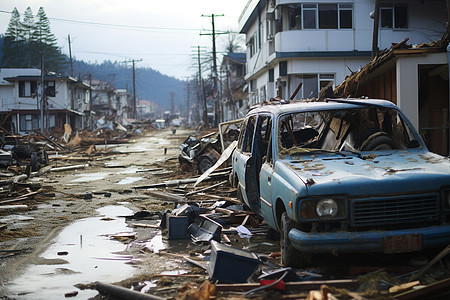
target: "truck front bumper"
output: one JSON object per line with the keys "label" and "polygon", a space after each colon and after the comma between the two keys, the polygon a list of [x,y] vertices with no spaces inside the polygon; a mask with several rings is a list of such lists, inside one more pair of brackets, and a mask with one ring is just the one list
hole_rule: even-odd
{"label": "truck front bumper", "polygon": [[[386,241],[397,239],[398,243],[402,243],[402,237],[406,238],[410,236],[418,237],[417,241],[421,243],[421,249],[444,247],[450,244],[450,225],[437,226],[408,229],[384,231],[346,232],[320,233],[307,233],[293,228],[289,233],[289,238],[293,247],[298,250],[305,253],[353,253],[386,252]],[[403,245],[406,251],[396,251],[403,252],[421,250],[416,248],[412,250],[408,250],[408,245]]]}

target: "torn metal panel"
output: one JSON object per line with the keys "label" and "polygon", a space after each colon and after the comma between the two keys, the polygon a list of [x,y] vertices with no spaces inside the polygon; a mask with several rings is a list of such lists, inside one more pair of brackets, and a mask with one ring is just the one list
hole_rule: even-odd
{"label": "torn metal panel", "polygon": [[200,216],[197,220],[188,227],[188,231],[191,237],[194,242],[208,242],[214,240],[220,242],[221,238],[222,226],[215,221],[205,216]]}

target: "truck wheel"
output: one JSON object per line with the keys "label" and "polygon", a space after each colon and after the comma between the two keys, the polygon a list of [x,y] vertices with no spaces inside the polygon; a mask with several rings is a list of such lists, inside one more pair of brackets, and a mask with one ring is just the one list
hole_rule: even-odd
{"label": "truck wheel", "polygon": [[288,266],[295,267],[302,267],[304,264],[304,259],[301,252],[295,249],[291,244],[288,237],[289,232],[294,226],[294,221],[288,218],[286,211],[281,216],[281,235],[280,239],[281,253],[281,264],[286,267]]}
{"label": "truck wheel", "polygon": [[[211,158],[210,156],[204,155],[198,158],[197,165],[199,174],[203,174],[205,172],[214,165],[217,160],[215,157]],[[215,160],[212,159],[214,158]]]}

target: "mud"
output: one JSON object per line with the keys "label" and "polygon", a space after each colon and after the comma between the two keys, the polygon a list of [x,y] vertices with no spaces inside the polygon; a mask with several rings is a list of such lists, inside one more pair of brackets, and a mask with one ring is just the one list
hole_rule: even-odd
{"label": "mud", "polygon": [[[132,277],[178,270],[179,262],[174,262],[173,258],[161,256],[154,252],[171,246],[165,244],[160,230],[149,228],[134,228],[132,223],[143,223],[127,221],[123,216],[145,209],[151,211],[163,211],[167,208],[173,209],[173,203],[153,199],[139,191],[132,189],[135,185],[156,183],[176,175],[179,168],[177,157],[179,153],[178,145],[192,132],[179,130],[173,135],[169,129],[144,134],[129,144],[114,146],[114,155],[89,162],[90,166],[85,169],[60,173],[50,173],[30,180],[42,184],[43,190],[53,192],[56,197],[36,197],[36,199],[23,202],[33,209],[13,213],[3,212],[0,216],[0,223],[7,227],[0,231],[0,297],[7,297],[15,299],[54,299],[63,298],[65,293],[78,291],[77,299],[88,299],[98,294],[95,290],[80,290],[74,285],[102,281],[110,283],[122,281]],[[160,224],[158,218],[144,221],[154,225]],[[163,170],[167,174],[159,174],[148,170]],[[92,199],[83,196],[87,193],[92,194]]]}

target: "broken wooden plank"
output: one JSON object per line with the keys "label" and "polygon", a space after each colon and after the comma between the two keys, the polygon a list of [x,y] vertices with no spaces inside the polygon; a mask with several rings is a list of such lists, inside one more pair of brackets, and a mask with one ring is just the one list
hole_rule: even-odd
{"label": "broken wooden plank", "polygon": [[139,223],[133,223],[132,226],[135,227],[153,228],[157,229],[161,227],[158,225],[147,224]]}
{"label": "broken wooden plank", "polygon": [[394,286],[389,288],[389,293],[393,294],[405,291],[410,289],[415,286],[420,285],[420,281],[412,281],[414,282],[410,282],[399,285]]}
{"label": "broken wooden plank", "polygon": [[34,195],[39,193],[41,191],[39,190],[37,191],[28,193],[20,196],[16,198],[2,201],[0,201],[0,204],[16,202],[21,201],[27,200],[27,198]]}
{"label": "broken wooden plank", "polygon": [[430,262],[420,269],[420,271],[413,275],[411,279],[412,280],[416,279],[422,276],[424,272],[425,272],[436,263],[436,262],[440,260],[445,256],[450,253],[450,245],[447,246],[447,247],[443,249],[440,253],[433,258]]}
{"label": "broken wooden plank", "polygon": [[[437,297],[440,295],[435,295],[443,292],[447,292],[450,287],[450,278],[448,278],[437,282],[420,288],[415,290],[405,292],[394,296],[394,299],[406,300],[415,299],[427,299],[431,298],[436,299],[445,299],[444,295],[441,297]],[[447,295],[448,297],[448,292]]]}
{"label": "broken wooden plank", "polygon": [[188,200],[183,196],[181,196],[176,194],[165,192],[149,190],[144,193],[155,197],[161,198],[172,201],[179,202],[185,202]]}
{"label": "broken wooden plank", "polygon": [[164,298],[159,297],[145,293],[143,293],[126,288],[109,284],[99,282],[95,282],[95,289],[102,293],[103,294],[107,294],[113,296],[114,298],[125,299],[138,299],[145,300],[143,299],[158,300],[163,300]]}
{"label": "broken wooden plank", "polygon": [[[352,290],[357,288],[359,284],[357,280],[343,279],[345,280],[330,280],[314,281],[292,282],[285,282],[286,290],[315,290],[320,289],[321,285],[326,285],[330,287],[340,288],[344,288]],[[216,291],[247,291],[261,286],[259,283],[237,283],[235,284],[216,284]]]}
{"label": "broken wooden plank", "polygon": [[223,181],[216,184],[206,187],[202,189],[190,192],[186,194],[186,196],[190,196],[202,192],[216,188],[216,187],[224,185],[228,183],[228,181]]}
{"label": "broken wooden plank", "polygon": [[[189,184],[194,183],[197,181],[197,177],[192,178],[182,179],[181,179],[166,181],[159,183],[149,185],[139,186],[135,186],[134,189],[144,189],[157,188],[173,186],[179,186],[185,184]],[[213,181],[222,179],[226,179],[229,177],[230,171],[226,171],[224,172],[220,172],[209,174],[211,175],[203,180],[204,181]]]}
{"label": "broken wooden plank", "polygon": [[219,200],[224,200],[237,204],[244,204],[236,198],[224,196],[208,194],[202,193],[200,193],[196,195],[199,196],[203,196],[201,197],[211,198]]}
{"label": "broken wooden plank", "polygon": [[27,209],[29,207],[26,205],[4,205],[0,206],[0,211],[11,210],[23,209]]}
{"label": "broken wooden plank", "polygon": [[154,277],[175,277],[192,278],[199,278],[204,277],[207,275],[195,274],[155,274],[151,276]]}
{"label": "broken wooden plank", "polygon": [[75,165],[60,167],[56,167],[51,169],[50,172],[57,172],[66,171],[70,170],[81,169],[85,168],[89,166],[89,164],[81,164],[79,165]]}

